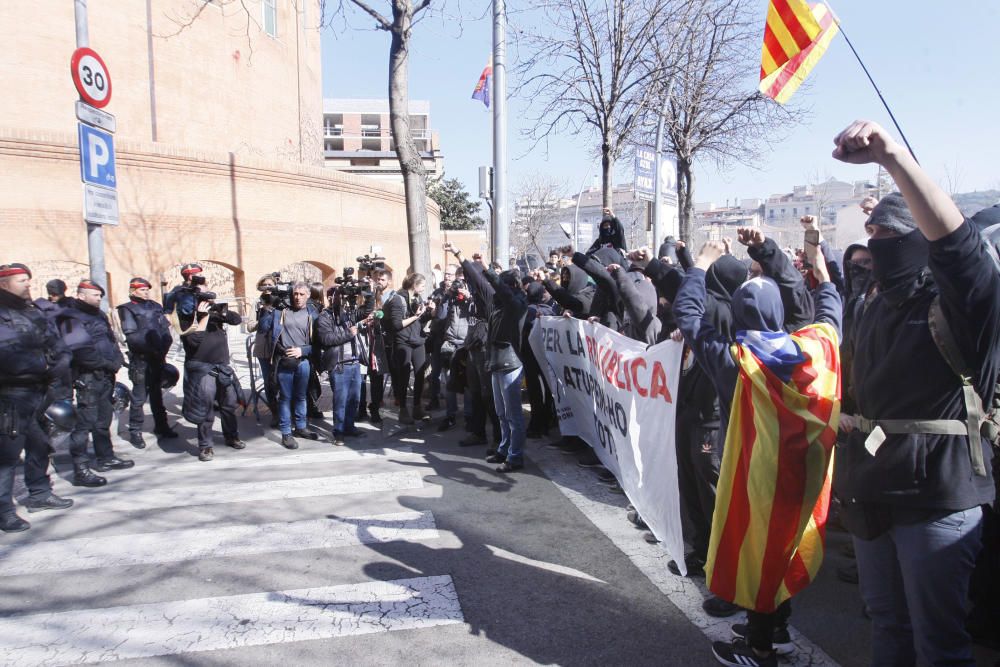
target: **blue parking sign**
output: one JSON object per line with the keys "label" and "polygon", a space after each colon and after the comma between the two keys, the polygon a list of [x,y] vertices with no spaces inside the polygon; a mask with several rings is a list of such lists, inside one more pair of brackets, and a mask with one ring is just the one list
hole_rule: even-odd
{"label": "blue parking sign", "polygon": [[83,182],[115,190],[117,184],[116,180],[113,135],[95,128],[78,123],[81,176]]}

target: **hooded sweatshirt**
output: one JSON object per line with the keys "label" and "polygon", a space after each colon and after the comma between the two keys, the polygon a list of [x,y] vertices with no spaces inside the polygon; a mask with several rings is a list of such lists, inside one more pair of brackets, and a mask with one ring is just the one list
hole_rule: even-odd
{"label": "hooded sweatshirt", "polygon": [[591,254],[602,248],[609,246],[617,249],[627,254],[627,250],[625,240],[625,231],[623,225],[616,216],[605,215],[602,219],[598,229],[598,236],[590,248],[588,249],[587,254]]}
{"label": "hooded sweatshirt", "polygon": [[605,267],[611,263],[622,264],[624,260],[620,252],[613,248],[601,248],[589,256],[582,253],[575,253],[572,259],[574,264],[584,270],[589,277],[595,281],[596,288],[594,297],[589,314],[600,319],[600,323],[615,331],[620,331],[622,327],[623,307],[621,296],[619,292],[618,285]]}
{"label": "hooded sweatshirt", "polygon": [[584,271],[575,265],[571,265],[561,268],[560,284],[546,279],[543,284],[554,300],[565,309],[570,311],[575,317],[584,318],[589,316],[595,292],[595,288]]}
{"label": "hooded sweatshirt", "polygon": [[[705,316],[706,274],[702,269],[694,268],[687,272],[674,306],[675,316],[686,343],[691,347],[698,362],[706,372],[718,392],[720,413],[720,433],[726,433],[738,375],[738,368],[731,351],[732,341],[719,333]],[[737,340],[748,347],[760,358],[771,354],[789,372],[801,361],[793,342],[784,332],[784,309],[778,285],[770,278],[756,278],[745,282],[731,296],[733,323]],[[842,305],[839,293],[831,282],[820,284],[816,291],[816,322],[830,323],[840,334]]]}
{"label": "hooded sweatshirt", "polygon": [[613,277],[618,287],[624,307],[624,317],[622,333],[632,339],[651,345],[657,342],[661,328],[661,323],[657,316],[657,296],[655,287],[637,267],[633,269],[617,271]]}

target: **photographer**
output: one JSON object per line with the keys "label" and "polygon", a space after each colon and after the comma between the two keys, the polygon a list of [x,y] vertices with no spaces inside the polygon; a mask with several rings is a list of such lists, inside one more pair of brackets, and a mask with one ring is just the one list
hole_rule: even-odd
{"label": "photographer", "polygon": [[256,319],[248,324],[247,328],[248,332],[255,333],[253,352],[260,369],[260,377],[264,387],[266,401],[272,416],[271,428],[278,428],[277,391],[271,360],[273,353],[271,338],[276,303],[280,301],[280,297],[276,296],[274,291],[277,284],[277,274],[266,274],[258,280],[256,287],[261,294],[256,306]]}
{"label": "photographer", "polygon": [[[392,356],[393,390],[400,407],[399,422],[403,424],[412,424],[418,419],[423,419],[424,415],[421,403],[425,373],[428,363],[426,355],[423,325],[434,314],[434,302],[424,303],[419,296],[427,283],[423,274],[413,273],[404,278],[401,291],[396,292],[385,303],[383,307],[385,318],[392,333]],[[411,371],[414,379],[412,416],[407,408],[406,399]]]}
{"label": "photographer", "polygon": [[181,272],[184,282],[174,288],[164,296],[164,312],[168,314],[176,313],[179,331],[183,333],[192,326],[198,301],[196,294],[206,283],[205,278],[202,274],[204,268],[196,263],[189,263],[182,266]]}
{"label": "photographer", "polygon": [[[439,431],[443,432],[453,427],[456,423],[458,404],[456,391],[450,388],[452,372],[452,364],[457,350],[463,346],[468,334],[471,298],[467,283],[462,279],[454,279],[444,297],[439,312],[443,312],[445,317],[439,321],[444,322],[438,354],[440,358],[440,365],[445,375],[446,399],[446,414],[439,427]],[[449,271],[457,267],[449,264]]]}
{"label": "photographer", "polygon": [[329,293],[329,306],[320,313],[317,322],[317,342],[323,349],[320,369],[328,372],[330,385],[333,395],[333,445],[344,445],[343,437],[362,435],[355,427],[355,417],[360,399],[362,379],[362,366],[366,357],[366,348],[358,330],[370,328],[375,321],[374,311],[359,322],[359,303],[363,298],[355,284],[330,288]]}
{"label": "photographer", "polygon": [[[293,436],[315,440],[319,437],[316,432],[308,429],[307,414],[307,396],[311,367],[310,356],[313,350],[314,324],[319,314],[309,302],[310,288],[307,283],[299,281],[292,286],[290,307],[282,310],[274,315],[271,340],[273,346],[272,359],[279,389],[278,396],[279,427],[282,435],[281,444],[288,449],[297,449],[298,445]],[[294,431],[292,423],[294,411]]]}
{"label": "photographer", "polygon": [[[363,376],[359,409],[356,421],[360,421],[366,418],[374,425],[378,426],[383,422],[380,413],[384,397],[386,374],[390,373],[391,339],[386,329],[388,324],[384,318],[384,304],[394,293],[392,286],[392,272],[385,268],[372,271],[374,293],[366,302],[366,311],[370,310],[377,321],[363,333],[368,352],[366,357],[368,378],[370,387],[370,404],[365,405],[366,392]],[[364,414],[367,406],[368,414]]]}
{"label": "photographer", "polygon": [[455,278],[457,266],[449,263],[444,270],[443,279],[431,295],[430,299],[435,305],[435,312],[431,323],[426,345],[427,353],[430,360],[430,400],[426,407],[427,412],[440,409],[441,375],[444,365],[441,349],[449,312],[448,305],[451,286]]}
{"label": "photographer", "polygon": [[185,419],[197,426],[200,461],[211,461],[214,457],[212,426],[214,419],[214,407],[218,405],[226,446],[242,450],[246,446],[239,436],[236,415],[237,404],[243,402],[241,388],[236,374],[230,363],[230,353],[225,325],[237,326],[243,321],[239,314],[229,310],[226,304],[215,304],[213,294],[209,292],[201,295],[211,295],[213,299],[203,299],[197,304],[195,322],[182,337],[185,353],[184,391],[182,413]]}

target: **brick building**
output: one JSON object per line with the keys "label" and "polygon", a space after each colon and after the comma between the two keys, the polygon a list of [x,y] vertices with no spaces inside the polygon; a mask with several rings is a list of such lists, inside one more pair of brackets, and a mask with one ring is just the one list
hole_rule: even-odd
{"label": "brick building", "polygon": [[[227,297],[254,299],[253,286],[259,275],[276,270],[328,281],[372,246],[380,246],[392,267],[406,269],[408,256],[403,186],[324,169],[319,18],[319,0],[248,0],[242,4],[198,0],[92,0],[88,3],[90,46],[102,55],[111,73],[113,93],[107,110],[117,117],[115,144],[121,225],[105,228],[105,250],[111,303],[124,301],[130,275],[143,275],[171,286],[179,280],[177,266],[190,260],[208,263],[218,291]],[[0,261],[25,261],[36,271],[35,295],[46,279],[59,276],[69,282],[89,273],[74,108],[77,97],[67,65],[75,46],[73,2],[7,2],[0,4],[0,33],[10,53],[0,64],[7,100],[0,124],[0,226],[7,240]],[[428,201],[432,248],[440,244],[437,207]]]}

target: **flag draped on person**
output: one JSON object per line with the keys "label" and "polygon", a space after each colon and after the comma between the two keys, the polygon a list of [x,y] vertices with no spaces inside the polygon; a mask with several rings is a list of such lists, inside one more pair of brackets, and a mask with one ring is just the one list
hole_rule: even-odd
{"label": "flag draped on person", "polygon": [[488,109],[490,105],[490,90],[492,79],[492,57],[491,57],[481,74],[478,82],[471,97],[482,102]]}
{"label": "flag draped on person", "polygon": [[[813,17],[820,29],[819,33],[805,46],[789,56],[782,64],[772,66],[776,61],[770,57],[771,52],[768,46],[768,30],[771,24],[771,13],[769,12],[762,56],[760,90],[763,94],[782,104],[786,103],[797,90],[824,54],[839,30],[839,24],[831,9],[823,3],[816,3],[812,8]],[[788,52],[781,50],[778,54],[784,56]]]}
{"label": "flag draped on person", "polygon": [[788,354],[769,355],[745,343],[735,343],[731,349],[739,370],[726,438],[705,572],[709,589],[717,596],[747,609],[768,613],[811,583],[822,563],[827,515],[830,501],[833,455],[840,410],[840,367],[838,335],[830,324],[812,324],[790,335],[776,334],[792,342],[801,356],[790,366]]}

